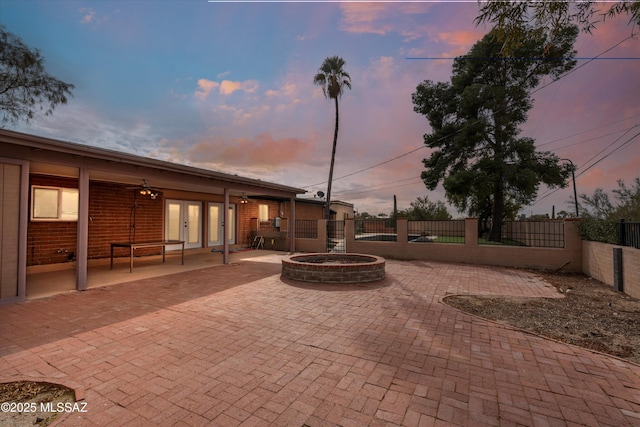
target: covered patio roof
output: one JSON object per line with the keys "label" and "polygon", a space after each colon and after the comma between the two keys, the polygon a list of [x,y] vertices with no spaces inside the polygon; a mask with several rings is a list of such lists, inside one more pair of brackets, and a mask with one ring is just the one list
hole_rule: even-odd
{"label": "covered patio roof", "polygon": [[86,168],[89,172],[89,179],[133,185],[142,185],[142,179],[146,179],[149,185],[157,188],[198,192],[209,194],[223,194],[226,187],[232,196],[246,195],[291,198],[298,194],[306,193],[306,190],[246,177],[179,164],[117,151],[0,129],[0,156],[31,161],[30,172],[36,173],[79,178],[79,168]]}
{"label": "covered patio roof", "polygon": [[[139,186],[145,184],[161,191],[174,191],[223,196],[223,236],[228,235],[230,197],[265,197],[295,200],[297,194],[304,194],[306,190],[298,188],[211,170],[184,165],[117,151],[0,129],[0,162],[20,165],[20,186],[17,254],[18,300],[24,299],[26,283],[27,232],[29,217],[29,176],[35,174],[77,178],[79,202],[77,226],[77,290],[87,289],[89,223],[89,182],[96,181]],[[223,263],[229,263],[229,242],[224,238]],[[291,252],[295,250],[295,228],[290,229]],[[295,203],[291,203],[290,220],[295,222]]]}

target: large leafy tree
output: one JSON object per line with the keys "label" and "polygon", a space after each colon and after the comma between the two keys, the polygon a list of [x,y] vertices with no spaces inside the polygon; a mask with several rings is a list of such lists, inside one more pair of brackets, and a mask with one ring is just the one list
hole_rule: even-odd
{"label": "large leafy tree", "polygon": [[410,208],[403,210],[398,213],[399,216],[405,217],[410,220],[448,220],[452,219],[451,215],[448,212],[445,204],[441,201],[434,202],[430,200],[427,195],[423,197],[419,197],[414,201],[410,203]]}
{"label": "large leafy tree", "polygon": [[599,23],[616,16],[628,16],[630,25],[640,25],[640,1],[597,2],[593,1],[538,1],[516,0],[511,1],[497,0],[482,0],[480,11],[475,23],[490,23],[497,31],[497,35],[503,43],[503,54],[507,56],[513,56],[515,49],[528,35],[523,30],[522,23],[527,23],[531,26],[533,31],[550,35],[555,34],[567,26],[578,25],[584,32],[591,33]]}
{"label": "large leafy tree", "polygon": [[46,72],[44,65],[44,59],[37,49],[33,50],[23,43],[19,37],[7,31],[4,26],[0,26],[0,126],[10,123],[16,123],[22,120],[29,122],[39,111],[48,116],[58,104],[65,104],[74,86],[59,80]]}
{"label": "large leafy tree", "polygon": [[345,88],[351,89],[351,80],[350,76],[344,69],[346,62],[340,56],[333,56],[325,59],[318,71],[313,80],[314,84],[321,86],[324,94],[326,98],[335,102],[335,124],[332,151],[325,207],[325,219],[330,219],[330,207],[332,183],[339,124],[339,105],[338,100],[342,95]]}
{"label": "large leafy tree", "polygon": [[[577,27],[566,27],[552,38],[540,33],[533,33],[517,47],[516,58],[506,58],[501,55],[502,46],[494,30],[475,44],[467,55],[454,59],[451,83],[424,81],[412,96],[415,111],[426,116],[433,132],[424,136],[424,142],[432,150],[430,158],[423,160],[426,169],[421,176],[427,187],[432,190],[441,182],[445,190],[447,199],[462,212],[492,220],[490,239],[499,240],[502,221],[507,217],[513,217],[519,208],[535,199],[540,183],[544,183],[551,187],[564,186],[570,171],[569,166],[560,164],[560,159],[552,153],[536,151],[533,138],[520,137],[520,125],[524,123],[533,104],[531,93],[543,77],[557,78],[575,66],[573,44],[578,32]],[[550,46],[547,58],[536,57],[542,46]]]}

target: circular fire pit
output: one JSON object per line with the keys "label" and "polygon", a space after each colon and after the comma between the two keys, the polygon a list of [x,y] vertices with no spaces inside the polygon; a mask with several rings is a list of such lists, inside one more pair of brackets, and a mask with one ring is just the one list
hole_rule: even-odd
{"label": "circular fire pit", "polygon": [[294,280],[317,283],[362,283],[375,281],[383,279],[385,275],[385,258],[369,255],[348,253],[344,254],[324,253],[311,253],[287,256],[282,261],[282,277]]}

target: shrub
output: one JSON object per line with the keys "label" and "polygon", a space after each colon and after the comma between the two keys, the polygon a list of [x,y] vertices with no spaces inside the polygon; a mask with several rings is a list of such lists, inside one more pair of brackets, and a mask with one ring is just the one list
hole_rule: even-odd
{"label": "shrub", "polygon": [[618,223],[616,222],[599,219],[593,217],[585,216],[580,223],[580,234],[583,240],[615,244],[619,244],[619,230]]}

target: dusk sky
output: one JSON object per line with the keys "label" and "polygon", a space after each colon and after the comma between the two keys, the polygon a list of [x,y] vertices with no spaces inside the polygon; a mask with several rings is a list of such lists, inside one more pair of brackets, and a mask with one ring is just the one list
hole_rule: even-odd
{"label": "dusk sky", "polygon": [[[47,72],[76,87],[68,104],[57,108],[52,116],[41,117],[14,130],[305,188],[309,198],[319,190],[326,192],[334,124],[334,106],[313,83],[313,78],[325,57],[336,55],[344,58],[353,83],[340,100],[340,126],[332,198],[353,203],[358,212],[391,213],[394,193],[402,210],[419,196],[445,201],[444,190],[428,191],[420,179],[423,158],[430,156],[422,137],[431,130],[425,117],[414,112],[410,96],[423,80],[450,81],[452,60],[409,59],[418,57],[447,58],[465,54],[490,28],[473,24],[479,8],[477,2],[350,3],[346,2],[282,3],[183,1],[73,1],[1,0],[0,23],[45,57]],[[640,38],[628,39],[634,28],[623,15],[598,26],[592,35],[581,34],[576,44],[579,69],[535,93],[535,103],[521,134],[535,139],[538,147],[573,161],[577,168],[577,192],[590,194],[599,186],[610,192],[621,178],[629,184],[640,172]],[[573,209],[569,202],[574,190],[569,186],[551,194],[542,186],[537,203],[522,210],[526,215]],[[586,60],[611,49],[598,60]],[[465,217],[451,208],[454,217]]]}

